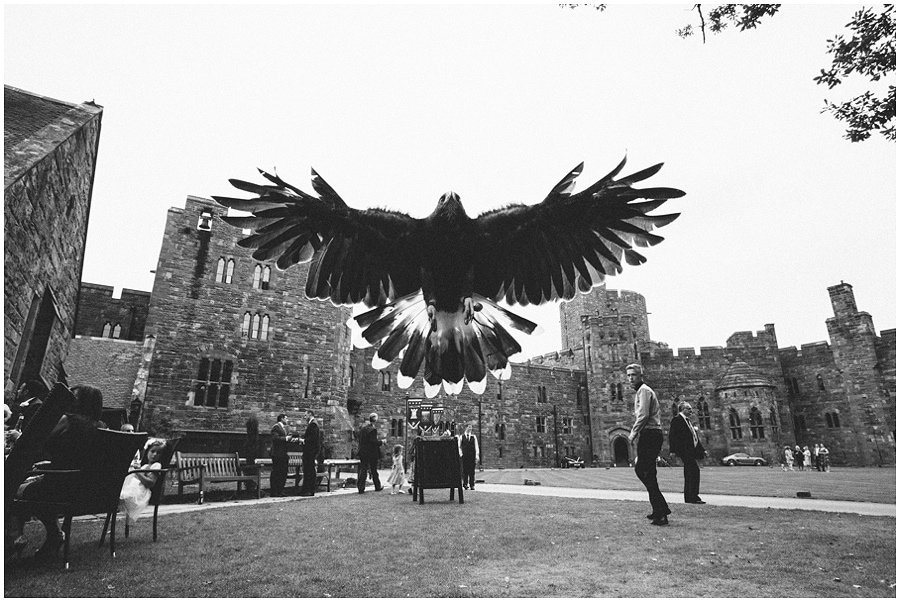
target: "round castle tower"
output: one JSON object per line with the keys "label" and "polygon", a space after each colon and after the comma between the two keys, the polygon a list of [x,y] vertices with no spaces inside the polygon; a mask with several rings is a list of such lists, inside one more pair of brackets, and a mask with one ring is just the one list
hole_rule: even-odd
{"label": "round castle tower", "polygon": [[629,291],[608,290],[605,285],[593,289],[589,294],[578,294],[573,300],[559,303],[562,350],[581,348],[583,343],[583,321],[585,316],[592,318],[605,318],[628,317],[633,319],[632,324],[636,341],[650,342],[646,303],[644,296],[635,292]]}

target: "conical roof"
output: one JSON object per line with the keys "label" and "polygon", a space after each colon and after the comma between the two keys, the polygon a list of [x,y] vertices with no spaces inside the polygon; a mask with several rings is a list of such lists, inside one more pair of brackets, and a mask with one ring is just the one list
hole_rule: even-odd
{"label": "conical roof", "polygon": [[723,389],[745,387],[774,387],[771,381],[746,363],[741,361],[737,361],[731,364],[720,381],[716,389]]}

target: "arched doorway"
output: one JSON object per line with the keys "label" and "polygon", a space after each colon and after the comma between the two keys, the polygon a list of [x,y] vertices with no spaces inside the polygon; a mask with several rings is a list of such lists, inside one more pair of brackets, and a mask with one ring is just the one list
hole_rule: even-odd
{"label": "arched doorway", "polygon": [[617,467],[628,466],[630,457],[629,454],[629,445],[627,439],[624,437],[618,436],[613,441],[613,453],[614,463]]}

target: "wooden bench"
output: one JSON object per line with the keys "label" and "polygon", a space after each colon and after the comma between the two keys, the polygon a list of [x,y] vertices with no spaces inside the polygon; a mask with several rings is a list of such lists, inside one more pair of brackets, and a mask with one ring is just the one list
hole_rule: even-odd
{"label": "wooden bench", "polygon": [[199,484],[199,495],[198,504],[202,504],[207,484],[219,482],[235,482],[237,486],[237,493],[240,493],[241,483],[256,482],[257,499],[260,497],[260,474],[248,475],[243,473],[239,453],[190,453],[176,452],[176,476],[178,483],[178,495],[182,496],[184,485]]}
{"label": "wooden bench", "polygon": [[[303,479],[302,452],[288,452],[288,478],[293,478],[295,482],[294,486],[299,489],[300,484]],[[326,486],[326,491],[330,492],[331,476],[331,471],[321,472],[317,471],[316,475],[317,479],[317,486],[321,484],[324,479]]]}

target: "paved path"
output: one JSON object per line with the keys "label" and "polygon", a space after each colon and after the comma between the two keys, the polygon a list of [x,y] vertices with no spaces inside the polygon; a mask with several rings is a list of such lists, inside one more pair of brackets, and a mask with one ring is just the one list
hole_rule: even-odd
{"label": "paved path", "polygon": [[[796,498],[704,494],[703,498],[709,506],[732,506],[756,508],[792,509],[838,513],[849,513],[874,516],[896,516],[896,505],[875,503]],[[639,491],[589,489],[562,487],[534,486],[478,483],[474,495],[497,493],[605,500],[619,500],[647,502],[647,493]],[[317,497],[356,494],[355,487],[334,490],[329,493],[319,491],[313,499],[296,496],[280,498],[269,498],[215,502],[205,502],[202,506],[194,503],[180,504],[167,504],[160,506],[160,514],[176,514],[211,509],[261,504],[273,504],[289,502],[312,503]],[[681,505],[682,492],[663,492],[671,505]],[[367,495],[389,495],[388,489],[376,494],[370,484],[367,488]],[[382,480],[384,482],[389,472],[383,471]]]}

